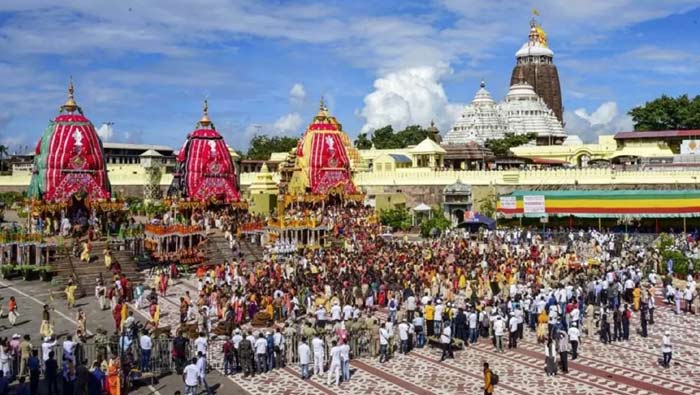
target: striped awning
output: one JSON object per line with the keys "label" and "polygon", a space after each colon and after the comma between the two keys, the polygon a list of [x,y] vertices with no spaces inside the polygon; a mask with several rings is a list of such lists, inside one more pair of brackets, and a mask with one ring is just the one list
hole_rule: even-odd
{"label": "striped awning", "polygon": [[[586,191],[517,191],[497,201],[497,211],[503,215],[518,217],[568,216],[596,218],[620,218],[624,217],[651,218],[700,217],[700,190],[626,190],[618,191],[596,190]],[[531,199],[538,200],[542,198],[526,198],[526,196],[542,196],[544,200],[544,212],[535,212],[525,209],[525,199]]]}

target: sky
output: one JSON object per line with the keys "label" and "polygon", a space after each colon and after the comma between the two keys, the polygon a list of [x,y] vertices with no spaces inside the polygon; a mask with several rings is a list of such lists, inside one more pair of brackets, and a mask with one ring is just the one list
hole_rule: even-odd
{"label": "sky", "polygon": [[27,0],[0,1],[0,142],[15,152],[32,148],[65,99],[69,78],[74,78],[75,99],[106,141],[165,144],[178,149],[201,115],[202,100],[208,99],[210,116],[229,145],[244,150],[253,134],[300,136],[317,111],[320,96],[351,137],[390,124],[397,130],[412,124],[428,125],[432,119],[445,135],[465,104],[470,102],[483,79],[496,100],[501,100],[507,91],[516,51],[527,39],[533,7],[539,11],[538,20],[548,36],[561,81],[567,131],[590,143],[596,136],[633,128],[627,110],[662,95],[700,94],[700,3],[696,0],[598,0],[576,1],[542,0],[529,3],[518,0],[467,1],[463,0],[340,1],[124,0],[117,1],[65,0],[58,2]]}

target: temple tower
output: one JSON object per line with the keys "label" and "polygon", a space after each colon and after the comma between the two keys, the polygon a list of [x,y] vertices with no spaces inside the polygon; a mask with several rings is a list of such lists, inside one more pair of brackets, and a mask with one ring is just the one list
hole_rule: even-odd
{"label": "temple tower", "polygon": [[511,75],[511,86],[517,84],[525,82],[532,86],[537,94],[553,112],[557,119],[563,124],[563,112],[561,91],[559,78],[557,69],[553,62],[553,52],[548,46],[546,33],[533,17],[530,23],[530,31],[528,40],[516,53],[516,64]]}

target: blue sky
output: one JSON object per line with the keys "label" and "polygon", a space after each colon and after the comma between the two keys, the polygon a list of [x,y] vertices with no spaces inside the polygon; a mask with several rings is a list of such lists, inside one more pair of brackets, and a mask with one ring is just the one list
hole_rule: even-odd
{"label": "blue sky", "polygon": [[539,20],[548,35],[561,78],[567,130],[591,142],[596,135],[631,128],[627,109],[663,94],[700,94],[700,9],[697,1],[600,0],[578,1],[541,0],[530,3],[514,0],[469,1],[451,0],[421,1],[327,1],[125,0],[117,2],[86,0],[53,2],[28,0],[3,0],[0,7],[0,142],[14,150],[23,145],[32,146],[64,100],[68,78],[72,74],[76,87],[76,99],[93,123],[114,122],[113,130],[101,129],[107,140],[167,144],[178,148],[201,114],[201,100],[209,98],[210,115],[231,146],[244,149],[253,133],[300,135],[316,111],[321,94],[351,136],[390,123],[397,128],[434,119],[444,134],[464,104],[470,102],[482,77],[495,99],[505,96],[516,51],[526,41],[532,7],[540,10]]}

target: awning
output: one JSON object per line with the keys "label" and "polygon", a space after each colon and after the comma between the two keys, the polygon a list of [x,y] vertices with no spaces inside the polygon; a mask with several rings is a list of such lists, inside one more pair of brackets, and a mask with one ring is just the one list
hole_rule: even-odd
{"label": "awning", "polygon": [[422,203],[417,206],[413,208],[413,211],[420,212],[427,212],[432,210],[432,208],[428,205],[424,203]]}
{"label": "awning", "polygon": [[465,219],[464,223],[471,225],[485,225],[489,229],[495,229],[496,221],[491,218],[479,213],[474,213],[473,215]]}
{"label": "awning", "polygon": [[[626,190],[618,191],[596,190],[586,191],[517,191],[510,195],[501,197],[497,203],[497,211],[504,215],[519,217],[568,216],[595,218],[618,218],[622,217],[653,218],[700,217],[700,190]],[[533,204],[525,204],[526,199]],[[542,211],[542,199],[545,203]]]}

